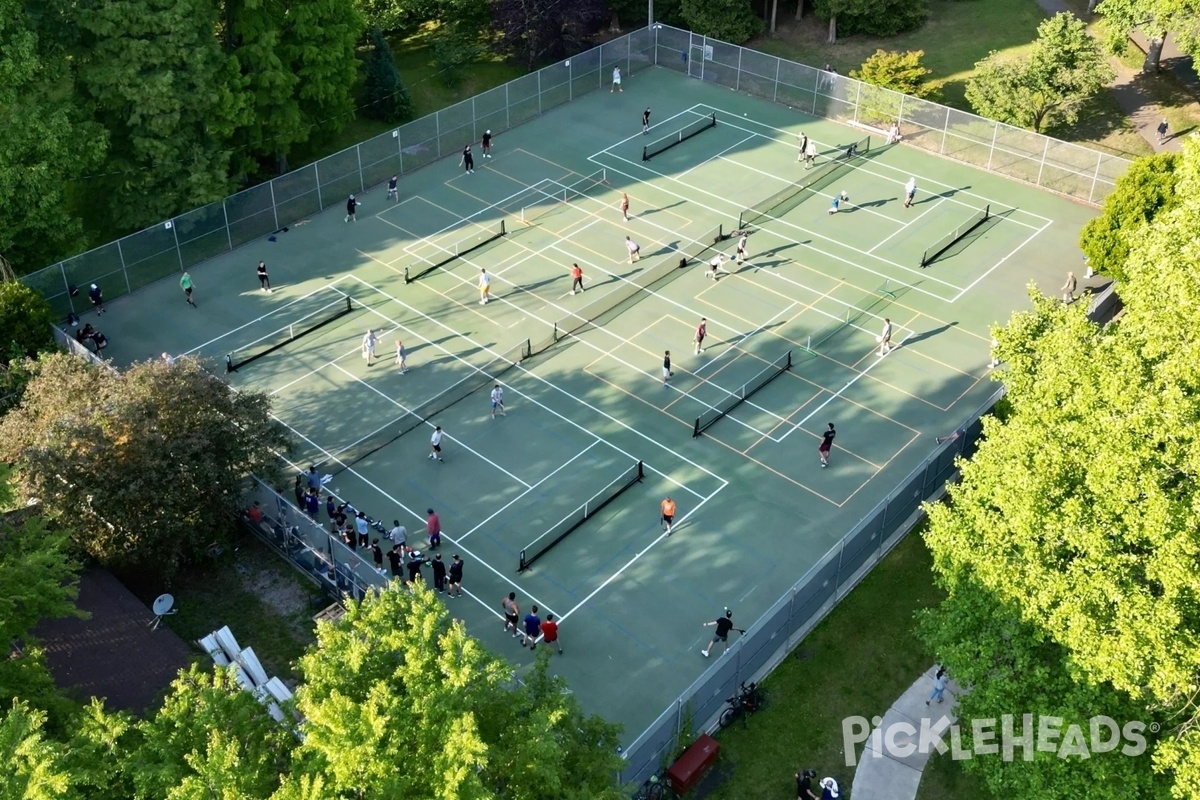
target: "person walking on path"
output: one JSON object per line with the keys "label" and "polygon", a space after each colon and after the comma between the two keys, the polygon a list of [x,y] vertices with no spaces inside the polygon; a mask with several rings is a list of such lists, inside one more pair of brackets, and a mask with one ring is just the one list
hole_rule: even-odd
{"label": "person walking on path", "polygon": [[669,537],[673,529],[673,522],[676,512],[676,504],[674,500],[668,496],[662,500],[660,505],[661,515],[661,525]]}
{"label": "person walking on path", "polygon": [[695,331],[694,338],[694,343],[695,347],[694,354],[697,355],[703,353],[703,342],[706,336],[707,328],[706,318],[701,318]]}
{"label": "person walking on path", "polygon": [[395,340],[396,350],[396,364],[399,370],[400,374],[404,374],[408,371],[406,364],[406,349],[401,339]]}
{"label": "person walking on path", "polygon": [[491,392],[491,418],[495,419],[498,412],[500,416],[506,416],[503,398],[503,390],[497,382],[494,386]]}
{"label": "person walking on path", "polygon": [[346,203],[346,211],[347,211],[344,222],[356,221],[356,213],[359,203],[351,193]]}
{"label": "person walking on path", "polygon": [[880,345],[878,356],[882,357],[889,353],[892,348],[890,344],[893,330],[893,327],[890,318],[885,318],[883,327],[877,339]]}
{"label": "person walking on path", "polygon": [[624,221],[629,222],[629,210],[630,202],[627,193],[623,193],[619,205]]}
{"label": "person walking on path", "polygon": [[269,293],[271,290],[268,271],[265,261],[260,260],[257,267],[257,276],[260,282],[260,288],[264,291]]}
{"label": "person walking on path", "polygon": [[1073,272],[1068,271],[1065,283],[1061,288],[1063,302],[1068,304],[1074,301],[1077,288],[1077,280]]}
{"label": "person walking on path", "polygon": [[818,796],[812,792],[812,781],[817,775],[816,769],[808,769],[800,772],[797,772],[795,776],[797,789],[797,800],[819,800]]}
{"label": "person walking on path", "polygon": [[577,263],[573,263],[570,272],[572,279],[571,295],[575,295],[577,290],[581,293],[584,291],[583,280],[583,270]]}
{"label": "person walking on path", "polygon": [[808,140],[804,154],[806,169],[810,169],[814,166],[817,155],[817,146],[815,140]]}
{"label": "person walking on path", "polygon": [[447,573],[446,564],[443,562],[440,554],[436,554],[431,564],[433,575],[433,584],[435,591],[445,594],[446,574]]}
{"label": "person walking on path", "polygon": [[662,378],[663,386],[666,387],[669,378],[673,377],[673,372],[671,368],[671,358],[670,351],[664,351],[664,357],[662,371]]}
{"label": "person walking on path", "polygon": [[96,283],[91,283],[88,296],[93,306],[99,314],[105,313],[105,308],[102,291]]}
{"label": "person walking on path", "polygon": [[193,295],[194,289],[194,285],[189,273],[184,271],[180,279],[180,285],[185,295],[186,302],[194,308],[197,308]]}
{"label": "person walking on path", "polygon": [[435,550],[440,548],[442,530],[440,523],[440,518],[432,507],[427,510],[427,541],[429,549]]}
{"label": "person walking on path", "polygon": [[631,264],[640,259],[640,245],[632,240],[630,236],[625,236],[625,245],[629,254],[629,262]]}
{"label": "person walking on path", "polygon": [[651,108],[647,106],[642,115],[642,131],[643,135],[649,134],[648,133],[650,125]]}
{"label": "person walking on path", "polygon": [[911,208],[914,199],[917,186],[915,177],[910,177],[905,185],[905,195],[904,208]]}
{"label": "person walking on path", "polygon": [[729,645],[728,638],[731,631],[737,629],[741,634],[745,635],[745,629],[735,628],[732,619],[732,611],[726,608],[724,617],[720,617],[714,621],[703,623],[703,627],[715,627],[716,629],[713,637],[709,644],[701,651],[704,657],[709,657],[712,646],[718,642],[724,643],[724,649],[721,653],[727,652]]}
{"label": "person walking on path", "polygon": [[386,199],[390,199],[394,202],[398,201],[398,175],[393,175],[388,182]]}
{"label": "person walking on path", "polygon": [[460,556],[455,553],[452,558],[448,573],[448,597],[460,597],[462,594],[463,562]]}
{"label": "person walking on path", "polygon": [[944,702],[944,693],[947,682],[946,670],[940,666],[934,677],[932,689],[930,696],[926,701],[926,705],[930,705],[931,701],[936,698],[939,704]]}
{"label": "person walking on path", "polygon": [[431,436],[430,445],[430,452],[427,458],[431,460],[435,459],[440,462],[444,462],[441,444],[444,436],[441,426],[436,426]]}
{"label": "person walking on path", "polygon": [[1164,144],[1167,138],[1168,128],[1168,122],[1166,118],[1163,118],[1157,127],[1158,143],[1160,145]]}
{"label": "person walking on path", "polygon": [[798,148],[797,162],[804,160],[808,145],[809,140],[807,136],[803,131],[798,134],[798,139],[799,143]]}
{"label": "person walking on path", "polygon": [[541,631],[544,645],[554,645],[560,654],[564,653],[558,638],[558,624],[554,619],[553,613],[547,613],[546,620],[541,623]]}
{"label": "person walking on path", "polygon": [[518,635],[519,616],[520,612],[515,592],[510,592],[507,597],[502,599],[502,608],[505,619],[504,631],[512,630],[512,635],[515,639]]}
{"label": "person walking on path", "polygon": [[372,367],[376,346],[378,341],[374,329],[368,329],[364,335],[361,344],[361,355],[367,362],[368,367]]}
{"label": "person walking on path", "polygon": [[537,637],[539,636],[541,627],[541,620],[538,616],[538,605],[532,605],[530,612],[524,619],[524,630],[520,646],[524,647],[528,644],[529,648],[533,650],[535,646]]}
{"label": "person walking on path", "polygon": [[819,452],[822,468],[828,467],[828,461],[833,442],[836,435],[834,423],[830,422],[827,429],[822,435],[822,441],[819,447]]}
{"label": "person walking on path", "polygon": [[465,174],[473,174],[474,168],[473,156],[471,150],[471,144],[469,143],[463,147],[460,165],[465,168]]}
{"label": "person walking on path", "polygon": [[623,92],[622,83],[622,74],[619,66],[614,66],[612,73],[612,85],[610,89],[610,93],[617,92]]}
{"label": "person walking on path", "polygon": [[491,277],[485,268],[481,268],[481,272],[478,285],[480,293],[480,305],[486,305],[490,299]]}
{"label": "person walking on path", "polygon": [[487,129],[481,138],[481,145],[482,157],[487,158],[491,158],[491,149],[492,135],[490,129]]}
{"label": "person walking on path", "polygon": [[737,264],[742,265],[748,258],[748,254],[747,250],[748,238],[744,231],[740,236],[737,243],[735,251],[735,259]]}

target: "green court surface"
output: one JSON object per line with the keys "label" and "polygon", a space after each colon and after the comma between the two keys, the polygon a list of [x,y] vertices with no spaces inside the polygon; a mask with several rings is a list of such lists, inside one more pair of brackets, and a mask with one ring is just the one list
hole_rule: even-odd
{"label": "green court surface", "polygon": [[[880,138],[836,175],[766,214],[749,235],[747,264],[733,264],[734,239],[711,242],[718,225],[729,235],[743,212],[806,175],[796,156],[799,131],[818,141],[823,162],[869,134],[663,70],[649,69],[627,80],[624,93],[594,92],[495,139],[492,159],[477,154],[474,174],[464,174],[455,155],[403,178],[396,203],[379,186],[362,196],[357,222],[344,222],[340,207],[193,270],[198,309],[188,307],[175,281],[164,281],[112,303],[102,322],[117,363],[186,352],[239,358],[331,313],[351,298],[356,310],[232,373],[233,384],[272,392],[275,413],[299,440],[291,467],[322,463],[335,491],[375,517],[422,529],[427,507],[439,510],[448,541],[441,552],[463,554],[467,597],[447,602],[472,633],[525,670],[533,657],[502,632],[499,600],[510,591],[560,618],[565,655],[553,661],[586,707],[624,725],[627,744],[704,670],[705,623],[729,608],[747,629],[839,539],[989,396],[989,328],[1024,306],[1029,282],[1052,294],[1081,259],[1076,237],[1093,209]],[[520,574],[519,553],[641,462],[646,476]],[[791,367],[694,439],[695,421],[791,354]],[[920,266],[924,252],[988,205],[991,218],[926,268]],[[715,112],[718,124],[643,162],[643,144],[694,127]],[[492,420],[487,392],[502,367],[507,416]],[[507,233],[409,283],[404,278],[496,234],[502,221]],[[674,534],[667,539],[659,525],[659,502],[669,494],[679,505]],[[839,431],[828,468],[821,468],[816,448],[829,421]],[[433,424],[446,430],[445,464],[426,459]],[[366,328],[382,329],[374,367],[359,356]],[[731,258],[719,280],[708,279],[703,262],[719,251]],[[423,422],[431,400],[447,390],[458,402]],[[254,274],[259,258],[268,262],[274,292],[261,292]],[[392,362],[396,338],[407,344],[409,371],[402,376]],[[704,353],[693,354],[693,331],[702,316],[709,321]],[[887,317],[896,349],[880,358],[877,339]],[[492,274],[492,302],[479,304],[480,269]],[[584,269],[586,292],[570,294],[572,262]],[[624,302],[586,326],[608,293]],[[672,353],[674,377],[664,386],[660,369],[664,350]],[[628,263],[625,235],[641,244],[641,261]],[[917,179],[916,203],[903,207],[904,184]],[[851,198],[836,215],[827,213],[835,193]],[[641,136],[640,116],[652,106],[652,132]],[[618,211],[622,191],[631,199],[629,222]],[[675,269],[681,253],[702,258]],[[384,445],[410,422],[416,429]]]}

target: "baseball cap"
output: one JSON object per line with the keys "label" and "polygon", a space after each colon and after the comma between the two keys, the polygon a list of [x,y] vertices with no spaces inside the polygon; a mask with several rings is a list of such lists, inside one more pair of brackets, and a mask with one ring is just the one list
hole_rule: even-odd
{"label": "baseball cap", "polygon": [[433,508],[428,508],[427,511],[428,514],[432,514],[435,513]]}

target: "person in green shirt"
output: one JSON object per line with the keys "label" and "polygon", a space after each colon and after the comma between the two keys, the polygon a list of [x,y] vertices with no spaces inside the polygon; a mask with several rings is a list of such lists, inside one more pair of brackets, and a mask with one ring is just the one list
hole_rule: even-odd
{"label": "person in green shirt", "polygon": [[189,273],[185,271],[180,280],[180,285],[184,292],[188,304],[195,308],[197,307],[193,297],[194,287]]}

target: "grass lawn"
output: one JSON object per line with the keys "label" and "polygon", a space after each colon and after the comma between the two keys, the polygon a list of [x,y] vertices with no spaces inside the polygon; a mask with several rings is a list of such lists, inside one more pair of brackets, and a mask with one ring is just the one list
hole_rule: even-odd
{"label": "grass lawn", "polygon": [[[728,777],[706,797],[712,800],[789,800],[794,797],[794,772],[808,766],[839,778],[848,792],[854,771],[844,765],[841,723],[844,717],[882,715],[902,692],[935,660],[913,634],[915,611],[939,603],[943,595],[932,583],[930,554],[918,532],[907,537],[800,645],[765,682],[769,702],[764,711],[748,719],[744,727],[739,722],[717,735],[723,749],[718,769]],[[950,769],[933,771],[921,793],[922,800],[978,800],[990,797],[982,786],[950,764]]]}
{"label": "grass lawn", "polygon": [[226,553],[210,566],[188,572],[177,579],[171,590],[175,597],[178,613],[164,618],[164,624],[190,644],[224,625],[228,625],[242,647],[252,647],[267,672],[286,681],[295,677],[290,666],[315,639],[312,617],[316,610],[312,606],[321,593],[281,558],[248,534],[241,542],[238,550]]}

